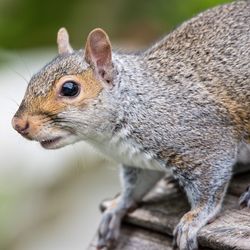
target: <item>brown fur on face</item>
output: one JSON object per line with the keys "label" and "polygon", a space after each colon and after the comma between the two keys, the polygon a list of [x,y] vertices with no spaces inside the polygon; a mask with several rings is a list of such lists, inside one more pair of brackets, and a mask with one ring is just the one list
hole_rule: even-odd
{"label": "brown fur on face", "polygon": [[[98,96],[103,87],[102,87],[101,83],[97,80],[93,73],[92,69],[89,69],[82,74],[74,75],[66,75],[60,78],[54,85],[52,89],[48,92],[46,96],[40,96],[33,100],[28,107],[28,113],[33,114],[48,113],[53,114],[57,114],[64,110],[64,109],[70,105],[75,106],[82,106],[86,105],[88,101]],[[72,81],[77,83],[80,87],[80,92],[78,96],[74,97],[65,97],[60,95],[60,90],[63,84],[68,81]]]}
{"label": "brown fur on face", "polygon": [[[92,69],[87,69],[84,73],[75,75],[65,75],[55,82],[45,96],[38,96],[31,99],[26,98],[26,101],[23,101],[20,107],[15,116],[20,119],[29,124],[29,128],[25,136],[28,139],[35,139],[44,125],[49,123],[52,118],[58,114],[71,107],[84,107],[92,99],[96,98],[99,94],[102,89],[102,85],[96,78],[93,73]],[[79,85],[79,94],[74,97],[67,97],[60,94],[62,85],[68,81],[73,81]],[[57,130],[56,126],[54,129]]]}

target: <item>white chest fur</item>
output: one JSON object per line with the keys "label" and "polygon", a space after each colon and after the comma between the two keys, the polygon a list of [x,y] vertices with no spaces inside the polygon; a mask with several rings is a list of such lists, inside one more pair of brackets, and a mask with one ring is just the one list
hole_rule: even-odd
{"label": "white chest fur", "polygon": [[[89,141],[91,145],[92,145],[104,154],[108,156],[117,162],[129,166],[141,168],[146,169],[157,170],[164,171],[165,169],[163,165],[152,157],[153,156],[142,151],[138,145],[129,140],[125,139],[118,135],[110,139],[106,139],[95,141]],[[120,132],[124,135],[125,131]]]}

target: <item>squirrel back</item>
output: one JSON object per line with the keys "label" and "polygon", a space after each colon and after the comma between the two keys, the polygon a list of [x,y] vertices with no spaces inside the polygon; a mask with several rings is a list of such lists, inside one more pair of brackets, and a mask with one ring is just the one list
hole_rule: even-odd
{"label": "squirrel back", "polygon": [[161,72],[164,67],[164,74],[159,78],[166,77],[165,82],[171,82],[170,78],[179,85],[185,85],[191,82],[198,85],[212,97],[218,104],[224,106],[238,125],[243,125],[246,131],[250,130],[250,65],[250,1],[239,1],[232,4],[229,4],[214,8],[200,14],[182,25],[177,29],[151,48],[145,53],[146,61],[149,62],[148,67],[151,72]]}

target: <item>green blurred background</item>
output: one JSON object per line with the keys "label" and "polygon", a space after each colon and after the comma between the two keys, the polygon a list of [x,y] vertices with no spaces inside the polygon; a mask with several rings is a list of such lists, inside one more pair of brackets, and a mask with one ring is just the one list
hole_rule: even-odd
{"label": "green blurred background", "polygon": [[101,27],[107,30],[111,37],[116,40],[131,40],[135,42],[146,44],[156,37],[160,36],[182,22],[200,11],[221,3],[228,2],[224,0],[69,0],[52,1],[50,0],[0,0],[0,47],[7,49],[18,49],[38,47],[55,46],[55,34],[60,27],[65,26],[69,31],[73,46],[79,47],[83,46],[84,39],[89,31],[96,27]]}
{"label": "green blurred background", "polygon": [[25,91],[30,76],[56,55],[56,34],[59,28],[63,26],[69,30],[71,43],[75,49],[84,47],[86,36],[93,28],[100,27],[106,30],[110,37],[112,42],[123,48],[136,48],[147,46],[186,20],[203,10],[228,1],[222,0],[64,0],[57,1],[49,0],[0,0],[0,139],[0,250],[81,250],[86,248],[94,234],[100,219],[98,205],[102,199],[115,195],[119,190],[117,171],[117,164],[106,160],[86,145],[81,143],[55,151],[46,151],[33,142],[27,141],[17,134],[11,127],[11,119],[17,108]]}

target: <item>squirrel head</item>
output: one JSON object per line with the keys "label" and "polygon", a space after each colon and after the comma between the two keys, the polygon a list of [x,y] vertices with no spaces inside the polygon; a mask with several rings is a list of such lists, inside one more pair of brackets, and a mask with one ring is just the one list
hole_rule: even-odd
{"label": "squirrel head", "polygon": [[58,32],[57,39],[59,55],[32,77],[28,85],[26,92],[19,108],[12,120],[13,127],[25,138],[38,141],[45,148],[53,149],[62,147],[93,135],[98,131],[101,131],[106,126],[112,112],[108,111],[107,93],[111,91],[113,87],[113,69],[111,44],[107,35],[103,30],[98,28],[93,30],[88,36],[84,50],[74,51],[69,42],[69,37],[65,28],[61,28]]}

